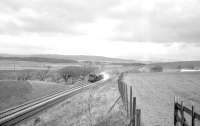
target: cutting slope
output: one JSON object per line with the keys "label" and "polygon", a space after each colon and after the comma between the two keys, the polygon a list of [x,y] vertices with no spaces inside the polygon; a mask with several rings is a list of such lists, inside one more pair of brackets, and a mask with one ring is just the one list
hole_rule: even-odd
{"label": "cutting slope", "polygon": [[59,84],[46,82],[32,81],[0,81],[0,111],[23,103],[29,100],[30,100],[41,97],[54,92],[55,91],[62,91],[66,89],[67,87],[67,86]]}
{"label": "cutting slope", "polygon": [[26,100],[26,95],[30,93],[31,93],[32,89],[32,88],[31,84],[26,81],[0,81],[0,110],[2,110],[2,109],[10,107],[12,105],[16,105],[21,103]]}

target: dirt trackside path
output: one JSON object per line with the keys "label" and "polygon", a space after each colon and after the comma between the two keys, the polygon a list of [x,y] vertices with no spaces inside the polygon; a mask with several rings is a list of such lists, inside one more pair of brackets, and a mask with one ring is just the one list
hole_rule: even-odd
{"label": "dirt trackside path", "polygon": [[117,78],[113,76],[111,80],[106,81],[104,86],[86,91],[74,96],[55,106],[51,108],[45,112],[29,121],[23,124],[20,125],[23,126],[123,126],[125,123],[124,118],[125,118],[121,108],[122,107],[121,102],[114,107],[114,108],[109,114],[107,113],[110,108],[118,97],[119,96],[116,82]]}
{"label": "dirt trackside path", "polygon": [[199,94],[200,88],[200,73],[193,74],[191,73],[186,74],[178,73],[129,73],[129,74],[125,76],[125,82],[128,84],[133,86],[133,95],[136,96],[137,100],[137,104],[140,109],[141,107],[142,115],[142,122],[143,122],[145,126],[172,126],[173,124],[173,113],[174,109],[173,106],[174,100],[174,96],[179,96],[184,100],[184,104],[189,107],[191,107],[192,102],[196,107],[196,112],[200,113],[199,112],[198,109],[200,105],[200,92]]}

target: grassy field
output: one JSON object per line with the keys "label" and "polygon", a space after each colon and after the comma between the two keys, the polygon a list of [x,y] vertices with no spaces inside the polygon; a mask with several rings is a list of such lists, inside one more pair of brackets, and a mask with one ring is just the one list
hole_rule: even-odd
{"label": "grassy field", "polygon": [[[195,111],[199,113],[200,113],[200,73],[197,72],[193,73],[180,73],[176,72],[178,73],[129,73],[125,78],[126,83],[133,86],[133,95],[136,96],[137,100],[137,104],[140,109],[141,107],[142,115],[142,120],[144,125],[147,126],[172,126],[173,124],[173,110],[174,96],[179,96],[184,102],[184,103],[187,107],[191,107],[192,103],[196,106]],[[200,125],[199,121],[198,124]]]}
{"label": "grassy field", "polygon": [[68,88],[68,86],[60,84],[52,83],[48,82],[50,83],[35,81],[14,81],[11,80],[7,81],[0,81],[0,111],[1,111],[10,107],[21,104],[29,100],[30,100],[44,96],[51,93],[56,90],[60,91]]}
{"label": "grassy field", "polygon": [[200,61],[180,61],[178,62],[166,62],[158,63],[154,63],[147,65],[148,67],[157,66],[157,65],[161,66],[166,69],[177,69],[179,66],[183,68],[200,68]]}
{"label": "grassy field", "polygon": [[4,60],[0,60],[0,70],[13,70],[11,71],[18,70],[30,69],[39,70],[44,70],[48,68],[46,67],[49,67],[54,70],[62,68],[66,66],[78,66],[81,64],[77,63],[70,63],[72,62],[66,63],[55,63],[46,61],[46,62],[29,61],[20,61]]}

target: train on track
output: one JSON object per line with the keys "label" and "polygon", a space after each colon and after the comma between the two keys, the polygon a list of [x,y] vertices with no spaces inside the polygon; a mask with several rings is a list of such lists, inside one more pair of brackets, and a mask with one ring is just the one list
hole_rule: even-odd
{"label": "train on track", "polygon": [[96,75],[98,74],[89,74],[89,76],[88,81],[92,83],[96,82],[102,79],[103,79],[103,75],[102,74]]}

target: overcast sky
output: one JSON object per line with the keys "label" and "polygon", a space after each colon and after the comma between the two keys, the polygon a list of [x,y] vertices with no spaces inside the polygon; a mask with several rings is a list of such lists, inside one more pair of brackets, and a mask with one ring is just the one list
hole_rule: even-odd
{"label": "overcast sky", "polygon": [[0,53],[23,54],[53,54],[76,55],[96,55],[112,57],[117,57],[144,60],[200,60],[200,1],[198,0],[0,0]]}

